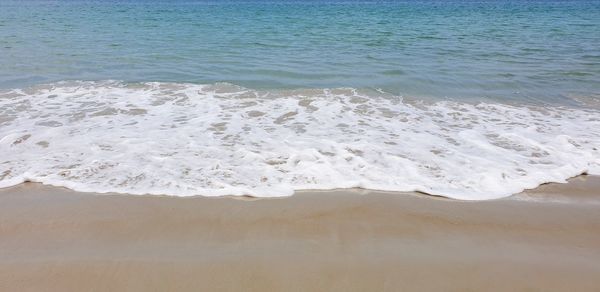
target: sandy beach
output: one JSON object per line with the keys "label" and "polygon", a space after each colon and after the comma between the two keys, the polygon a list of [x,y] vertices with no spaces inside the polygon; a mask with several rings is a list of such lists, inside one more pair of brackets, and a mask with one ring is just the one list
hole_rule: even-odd
{"label": "sandy beach", "polygon": [[358,190],[300,192],[291,197],[272,199],[146,196],[94,195],[30,183],[0,190],[0,291],[282,291],[397,291],[401,290],[472,291],[492,290],[549,291],[598,291],[600,283],[600,177],[580,176],[565,184],[549,184],[506,199],[472,202],[452,200],[419,194],[405,194]]}

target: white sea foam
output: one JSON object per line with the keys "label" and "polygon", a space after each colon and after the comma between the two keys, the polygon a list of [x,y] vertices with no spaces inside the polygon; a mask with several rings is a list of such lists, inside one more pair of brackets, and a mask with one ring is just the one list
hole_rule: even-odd
{"label": "white sea foam", "polygon": [[361,92],[351,89],[280,91],[254,91],[227,84],[200,85],[167,83],[128,84],[108,82],[63,82],[25,89],[0,91],[0,187],[9,187],[29,180],[83,191],[188,196],[249,195],[261,197],[286,196],[299,189],[364,188],[395,191],[418,191],[460,199],[477,200],[503,197],[546,182],[564,182],[567,178],[583,173],[600,174],[600,115],[599,111],[556,107],[522,107],[488,103],[472,104],[452,102],[410,102],[394,96]]}

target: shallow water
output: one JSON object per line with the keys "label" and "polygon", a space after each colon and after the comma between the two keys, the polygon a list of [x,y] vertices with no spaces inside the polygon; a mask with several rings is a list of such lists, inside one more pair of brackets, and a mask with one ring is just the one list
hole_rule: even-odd
{"label": "shallow water", "polygon": [[256,89],[359,87],[379,88],[396,95],[479,100],[483,98],[550,103],[571,103],[570,96],[597,96],[600,90],[600,1],[270,1],[0,1],[0,87],[9,88],[66,80],[105,80],[191,82],[203,84],[225,82]]}
{"label": "shallow water", "polygon": [[0,6],[0,187],[35,181],[86,191],[143,194],[285,196],[297,190],[359,187],[395,191],[418,191],[455,198],[476,200],[503,197],[546,182],[561,182],[580,173],[600,174],[600,1],[448,1],[374,2],[290,1],[218,2],[196,1],[1,1]]}

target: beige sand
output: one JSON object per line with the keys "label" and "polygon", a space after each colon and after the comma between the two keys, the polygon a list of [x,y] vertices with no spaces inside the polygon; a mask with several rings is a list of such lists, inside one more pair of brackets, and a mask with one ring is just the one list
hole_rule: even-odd
{"label": "beige sand", "polygon": [[390,291],[409,290],[458,291],[518,290],[537,291],[600,291],[600,179],[596,177],[579,177],[565,185],[547,185],[512,198],[486,202],[462,202],[415,194],[401,194],[355,190],[320,192],[304,192],[288,198],[252,200],[195,197],[187,198],[145,196],[93,195],[30,183],[0,191],[0,291],[246,291],[288,290],[293,291]]}

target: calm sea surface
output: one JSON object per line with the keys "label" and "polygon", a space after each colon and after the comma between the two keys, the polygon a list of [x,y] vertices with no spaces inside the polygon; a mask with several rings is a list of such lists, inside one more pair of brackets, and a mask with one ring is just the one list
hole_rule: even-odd
{"label": "calm sea surface", "polygon": [[379,88],[393,94],[408,96],[462,99],[492,98],[496,99],[555,103],[566,102],[569,96],[597,96],[600,92],[600,1],[594,1],[299,1],[18,1],[2,0],[0,4],[0,87],[9,88],[65,80],[167,81],[201,83],[227,82],[255,89],[352,87],[357,88]]}

